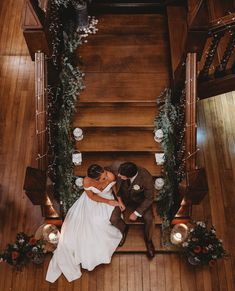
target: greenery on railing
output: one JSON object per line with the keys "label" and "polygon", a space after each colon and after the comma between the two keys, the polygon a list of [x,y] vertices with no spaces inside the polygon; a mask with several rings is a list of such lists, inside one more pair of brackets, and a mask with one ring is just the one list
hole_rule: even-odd
{"label": "greenery on railing", "polygon": [[[84,79],[84,74],[76,64],[75,53],[76,49],[84,42],[87,42],[83,39],[90,33],[95,33],[97,29],[95,27],[97,21],[93,18],[89,18],[89,26],[83,30],[77,31],[75,24],[71,21],[63,25],[63,38],[60,43],[63,43],[64,51],[60,58],[60,62],[59,66],[55,65],[57,71],[59,67],[59,81],[55,87],[49,87],[48,106],[49,147],[50,159],[48,170],[49,175],[52,179],[54,183],[55,196],[59,199],[62,206],[63,213],[65,214],[79,196],[81,194],[81,190],[75,185],[74,166],[72,160],[72,156],[74,152],[75,142],[72,136],[72,129],[73,131],[72,121],[76,108],[80,93],[84,88],[83,77]],[[54,34],[57,38],[57,33]]]}
{"label": "greenery on railing", "polygon": [[175,123],[177,119],[177,112],[175,106],[171,102],[171,89],[165,89],[162,93],[157,99],[157,103],[159,110],[158,116],[155,119],[155,130],[162,129],[163,133],[162,147],[164,151],[164,184],[163,188],[159,192],[157,198],[157,210],[159,214],[163,220],[163,227],[168,226],[176,208],[178,205],[178,192],[177,177],[175,171],[176,162],[175,159],[175,138],[174,133],[175,127]]}

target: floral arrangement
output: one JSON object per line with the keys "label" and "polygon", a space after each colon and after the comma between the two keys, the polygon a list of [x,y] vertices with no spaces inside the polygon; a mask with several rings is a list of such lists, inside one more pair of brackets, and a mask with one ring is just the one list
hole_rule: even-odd
{"label": "floral arrangement", "polygon": [[226,254],[222,244],[222,240],[218,239],[216,235],[216,231],[214,227],[208,228],[208,225],[204,222],[199,221],[195,223],[195,225],[190,231],[189,236],[186,241],[182,245],[183,249],[188,259],[189,263],[196,265],[201,264],[208,265],[212,267],[216,264],[217,259],[224,257]]}
{"label": "floral arrangement", "polygon": [[21,232],[17,234],[16,239],[14,244],[8,244],[6,248],[3,252],[4,253],[0,253],[0,261],[2,262],[6,262],[11,265],[16,267],[18,270],[28,262],[31,261],[38,264],[39,263],[43,262],[46,251],[44,248],[44,244],[43,240],[36,240],[33,236],[29,236],[26,234],[22,232]]}

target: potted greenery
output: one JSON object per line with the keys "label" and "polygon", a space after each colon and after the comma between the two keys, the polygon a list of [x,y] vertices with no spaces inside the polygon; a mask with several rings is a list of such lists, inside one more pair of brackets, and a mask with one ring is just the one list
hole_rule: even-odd
{"label": "potted greenery", "polygon": [[205,222],[197,221],[191,230],[187,239],[182,245],[184,253],[185,253],[189,263],[193,265],[208,265],[212,267],[216,264],[217,260],[225,256],[226,254],[222,244],[222,241],[218,239],[216,235],[216,231],[214,227],[209,227]]}

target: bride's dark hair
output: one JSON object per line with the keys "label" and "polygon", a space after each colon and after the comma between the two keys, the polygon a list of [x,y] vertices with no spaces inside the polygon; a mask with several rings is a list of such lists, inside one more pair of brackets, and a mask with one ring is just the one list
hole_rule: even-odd
{"label": "bride's dark hair", "polygon": [[100,178],[101,174],[104,172],[104,168],[97,164],[94,164],[90,165],[87,171],[87,176],[93,179],[97,179],[96,180]]}

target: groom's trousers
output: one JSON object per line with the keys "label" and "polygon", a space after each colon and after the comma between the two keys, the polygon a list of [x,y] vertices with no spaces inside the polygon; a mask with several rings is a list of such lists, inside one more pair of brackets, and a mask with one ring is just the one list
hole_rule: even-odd
{"label": "groom's trousers", "polygon": [[120,230],[122,234],[125,232],[126,228],[126,224],[122,218],[121,217],[121,211],[119,207],[117,207],[119,206],[115,207],[111,215],[110,220],[111,224]]}

